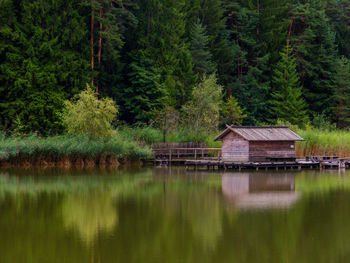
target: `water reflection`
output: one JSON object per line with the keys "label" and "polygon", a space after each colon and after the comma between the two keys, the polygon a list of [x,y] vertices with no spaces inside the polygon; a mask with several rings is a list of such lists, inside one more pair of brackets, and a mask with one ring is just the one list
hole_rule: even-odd
{"label": "water reflection", "polygon": [[227,262],[243,263],[250,262],[269,263],[306,262],[335,262],[346,263],[350,261],[350,170],[343,175],[307,171],[292,173],[228,173],[188,172],[176,169],[146,169],[132,173],[122,172],[80,173],[50,174],[48,169],[38,175],[33,172],[20,174],[10,171],[0,175],[0,262],[23,263],[74,263],[78,262],[129,263]]}
{"label": "water reflection", "polygon": [[65,228],[78,232],[82,240],[88,244],[92,244],[99,233],[109,234],[115,228],[118,223],[118,215],[116,205],[115,207],[117,193],[114,191],[105,191],[103,192],[95,192],[88,194],[68,195],[64,200],[62,204],[62,216]]}
{"label": "water reflection", "polygon": [[299,199],[301,194],[295,191],[295,175],[291,174],[271,174],[263,173],[265,174],[247,173],[226,173],[222,175],[222,192],[228,203],[232,204],[241,209],[257,209],[280,208],[289,208]]}

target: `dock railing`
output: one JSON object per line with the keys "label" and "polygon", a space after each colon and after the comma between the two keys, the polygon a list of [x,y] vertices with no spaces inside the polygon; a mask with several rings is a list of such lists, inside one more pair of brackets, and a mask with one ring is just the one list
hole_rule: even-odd
{"label": "dock railing", "polygon": [[154,153],[154,158],[157,159],[167,159],[170,161],[176,159],[196,159],[194,160],[201,159],[211,159],[220,160],[222,156],[222,152],[221,148],[170,148],[166,149],[162,148],[154,148],[156,149],[152,149]]}

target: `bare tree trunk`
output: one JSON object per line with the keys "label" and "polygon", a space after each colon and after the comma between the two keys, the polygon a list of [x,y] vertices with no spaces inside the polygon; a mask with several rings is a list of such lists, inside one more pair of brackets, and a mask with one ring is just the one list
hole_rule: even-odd
{"label": "bare tree trunk", "polygon": [[289,47],[290,39],[292,28],[293,22],[293,18],[292,16],[291,21],[289,27],[287,41],[287,51],[286,55],[288,59],[289,53],[289,49],[288,51]]}
{"label": "bare tree trunk", "polygon": [[94,84],[93,76],[94,68],[94,21],[95,23],[94,17],[94,13],[93,0],[91,0],[91,20],[90,35],[90,39],[91,57],[91,70],[92,74],[91,79],[91,86],[95,85]]}
{"label": "bare tree trunk", "polygon": [[[99,31],[100,29],[99,36],[99,42],[98,46],[99,44],[98,51],[98,59],[99,69],[101,65],[101,60],[102,44],[102,34],[103,24],[102,22],[103,10],[101,7],[99,11],[100,16],[99,23]],[[99,91],[98,83],[97,82],[96,89],[96,95],[98,95]]]}

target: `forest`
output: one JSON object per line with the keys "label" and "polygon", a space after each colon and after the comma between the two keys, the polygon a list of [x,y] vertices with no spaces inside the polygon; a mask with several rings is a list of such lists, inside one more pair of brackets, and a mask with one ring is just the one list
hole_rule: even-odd
{"label": "forest", "polygon": [[303,128],[307,126],[319,127],[324,126],[345,129],[350,127],[350,31],[349,27],[350,11],[350,1],[346,0],[111,0],[0,0],[0,129],[6,132],[35,133],[42,135],[55,135],[64,133],[63,113],[65,101],[72,99],[89,85],[99,98],[109,97],[117,104],[118,115],[113,125],[117,127],[140,126],[167,129],[173,127],[187,127],[193,131],[212,131],[227,124],[261,125],[265,124],[288,123]]}

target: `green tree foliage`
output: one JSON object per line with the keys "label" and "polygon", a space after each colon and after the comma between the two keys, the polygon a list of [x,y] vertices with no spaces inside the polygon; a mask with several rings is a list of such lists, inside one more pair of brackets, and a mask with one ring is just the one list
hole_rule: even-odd
{"label": "green tree foliage", "polygon": [[247,117],[244,122],[252,126],[258,122],[265,122],[269,117],[267,102],[268,100],[270,89],[269,69],[270,53],[265,51],[264,41],[259,39],[260,25],[259,14],[255,6],[245,1],[228,1],[226,4],[226,28],[223,35],[225,36],[225,47],[220,54],[222,63],[218,64],[218,73],[222,82],[226,87],[228,96],[234,93],[239,101],[247,110]]}
{"label": "green tree foliage", "polygon": [[122,94],[122,100],[124,101],[123,108],[124,119],[129,120],[130,122],[134,121],[146,123],[154,117],[154,112],[162,108],[164,104],[165,96],[165,89],[161,81],[160,69],[156,67],[151,55],[145,50],[140,50],[132,56],[133,60],[130,66],[130,71],[129,76],[130,82],[130,86],[125,89]]}
{"label": "green tree foliage", "polygon": [[87,26],[81,9],[77,0],[67,2],[62,0],[38,1],[21,0],[23,1],[8,0],[1,3],[0,19],[1,23],[0,36],[0,116],[3,129],[12,129],[15,125],[14,120],[19,119],[25,132],[37,131],[43,134],[54,133],[61,131],[60,113],[63,106],[63,100],[76,93],[85,85],[88,67],[88,51],[86,43]]}
{"label": "green tree foliage", "polygon": [[242,125],[244,119],[247,115],[244,113],[244,109],[241,108],[238,103],[237,99],[231,95],[231,96],[228,97],[227,101],[223,104],[221,112],[223,118],[223,122],[226,124],[233,125]]}
{"label": "green tree foliage", "polygon": [[333,94],[334,94],[337,59],[337,52],[335,42],[335,33],[330,23],[330,20],[321,1],[309,0],[304,3],[295,5],[292,11],[292,16],[294,20],[293,27],[293,33],[291,38],[291,42],[296,54],[297,62],[297,69],[300,75],[301,83],[304,88],[305,99],[308,105],[310,114],[322,113],[323,112],[328,116],[332,116],[332,109],[334,106]]}
{"label": "green tree foliage", "polygon": [[206,30],[204,26],[198,21],[193,26],[191,32],[191,36],[190,42],[191,44],[190,49],[193,62],[194,66],[194,72],[202,76],[204,74],[212,74],[215,70],[215,66],[211,59],[212,59],[212,55],[209,50],[208,47],[209,38],[206,34]]}
{"label": "green tree foliage", "polygon": [[306,104],[302,96],[302,89],[300,85],[299,80],[298,74],[296,70],[296,59],[293,57],[291,49],[287,44],[286,50],[281,52],[281,59],[279,63],[278,63],[274,72],[273,81],[273,88],[274,92],[272,93],[271,108],[274,117],[279,120],[288,122],[293,125],[297,125],[300,127],[304,126],[307,119]]}
{"label": "green tree foliage", "polygon": [[208,76],[204,76],[200,83],[194,88],[192,93],[192,97],[182,108],[185,120],[184,122],[185,126],[197,134],[201,132],[209,132],[216,131],[218,124],[219,118],[220,104],[222,97],[222,87],[217,82],[215,74],[212,74]]}
{"label": "green tree foliage", "polygon": [[[84,88],[86,83],[93,83],[99,96],[112,98],[120,106],[121,120],[130,124],[139,123],[154,123],[158,113],[169,107],[179,112],[192,98],[192,91],[205,75],[216,73],[217,82],[222,86],[222,104],[233,95],[245,110],[246,117],[241,124],[252,125],[276,119],[269,103],[272,92],[276,95],[275,70],[286,41],[293,47],[296,60],[296,70],[306,103],[307,116],[311,119],[318,114],[342,127],[348,126],[340,118],[339,111],[341,88],[346,86],[345,68],[342,57],[350,59],[350,5],[349,0],[152,0],[48,0],[2,0],[0,5],[0,129],[22,133],[35,132],[45,135],[63,132],[61,116],[65,100],[70,99]],[[289,103],[294,104],[298,100],[291,95]]]}
{"label": "green tree foliage", "polygon": [[92,138],[96,138],[114,135],[111,123],[115,119],[118,112],[118,109],[113,101],[109,98],[98,99],[93,89],[88,86],[85,90],[80,93],[77,100],[72,102],[70,101],[65,101],[65,111],[63,115],[63,120],[69,134],[88,136]]}
{"label": "green tree foliage", "polygon": [[350,63],[349,59],[344,57],[339,60],[338,66],[337,81],[337,87],[336,91],[335,98],[337,105],[335,109],[337,121],[337,127],[340,128],[350,127]]}

